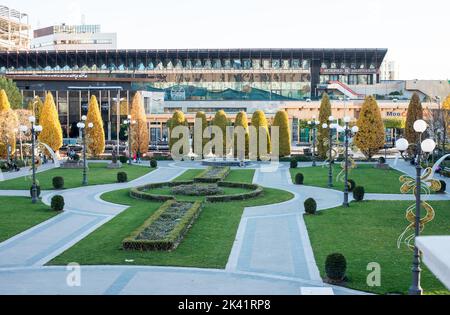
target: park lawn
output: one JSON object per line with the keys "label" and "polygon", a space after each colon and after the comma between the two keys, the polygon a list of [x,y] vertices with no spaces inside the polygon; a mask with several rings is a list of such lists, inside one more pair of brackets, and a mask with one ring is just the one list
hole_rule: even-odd
{"label": "park lawn", "polygon": [[[157,188],[149,190],[147,190],[148,193],[158,195],[168,195],[173,196],[179,201],[204,201],[206,198],[206,196],[191,196],[175,194],[175,195],[171,193],[171,188],[167,187],[160,187],[162,188]],[[250,192],[253,190],[239,188],[223,187],[222,186],[223,191],[223,195],[231,195],[245,193]]]}
{"label": "park lawn", "polygon": [[[101,197],[106,201],[131,206],[129,208],[49,263],[51,265],[64,265],[74,260],[83,265],[139,265],[172,266],[211,268],[225,268],[232,248],[243,211],[245,207],[284,202],[293,198],[292,194],[287,192],[273,189],[265,189],[264,196],[249,200],[223,203],[205,203],[200,215],[177,249],[171,252],[149,252],[125,251],[121,249],[121,241],[142,224],[162,203],[131,199],[128,189],[105,194]],[[182,179],[189,179],[187,175]],[[125,261],[134,260],[130,263]]]}
{"label": "park lawn", "polygon": [[[119,169],[107,169],[107,163],[90,163],[88,171],[88,185],[97,185],[113,183],[117,183],[117,172],[127,172],[129,181],[133,180],[142,176],[153,170],[152,168],[139,166],[132,166],[125,164]],[[59,169],[53,169],[40,173],[36,174],[38,182],[41,187],[41,190],[53,190],[52,179],[56,176],[62,176],[64,179],[64,189],[74,188],[82,186],[82,169]],[[31,176],[27,176],[0,182],[0,190],[28,190],[31,186]]]}
{"label": "park lawn", "polygon": [[[327,255],[338,252],[343,254],[347,261],[347,275],[349,279],[347,286],[354,289],[381,294],[396,292],[406,294],[411,283],[411,269],[413,253],[403,242],[400,249],[397,248],[397,240],[408,224],[405,218],[405,209],[414,202],[408,201],[365,201],[358,203],[353,202],[349,208],[341,207],[322,211],[316,216],[305,215],[305,219],[316,261],[322,276],[325,276],[324,266]],[[450,224],[450,201],[429,202],[437,212],[434,220],[426,225],[422,235],[448,235]],[[450,294],[446,289],[422,263],[422,285],[425,294]],[[366,279],[370,272],[366,270],[367,265],[372,262],[379,263],[381,268],[381,287],[369,287],[366,283]]]}
{"label": "park lawn", "polygon": [[[366,193],[375,193],[400,194],[400,190],[401,184],[398,178],[404,174],[396,170],[392,169],[387,170],[377,169],[372,165],[368,164],[358,164],[356,168],[349,171],[349,179],[355,180],[356,186],[363,186]],[[304,176],[304,185],[328,188],[328,167],[316,166],[318,167],[309,167],[290,169],[291,176],[294,183],[296,174],[301,172]],[[342,170],[340,163],[333,165],[333,189],[342,191],[344,188],[344,182],[335,180],[337,176]]]}
{"label": "park lawn", "polygon": [[229,174],[225,179],[224,181],[231,182],[235,182],[252,183],[254,178],[255,170],[253,169],[246,169],[244,170],[231,170]]}
{"label": "park lawn", "polygon": [[51,209],[39,201],[35,204],[31,204],[31,198],[25,197],[0,197],[0,243],[45,221],[59,214]]}

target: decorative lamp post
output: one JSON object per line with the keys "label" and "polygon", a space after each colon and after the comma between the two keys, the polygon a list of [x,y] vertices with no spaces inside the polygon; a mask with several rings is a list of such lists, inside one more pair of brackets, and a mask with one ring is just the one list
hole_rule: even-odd
{"label": "decorative lamp post", "polygon": [[[84,114],[82,117],[82,121],[77,124],[78,129],[79,127],[79,132],[82,138],[83,144],[83,179],[82,183],[83,187],[88,185],[87,173],[87,169],[86,144],[86,131],[84,131],[86,127],[86,126],[85,122],[87,118]],[[93,127],[93,123],[89,123],[87,128],[91,128]]]}
{"label": "decorative lamp post", "polygon": [[315,167],[316,165],[316,155],[315,151],[316,145],[316,133],[317,127],[319,123],[316,119],[314,116],[312,121],[308,121],[308,125],[312,127],[311,128],[313,132],[313,143],[312,162],[312,166]]}
{"label": "decorative lamp post", "polygon": [[36,135],[37,133],[42,131],[42,126],[36,125],[35,126],[36,119],[33,115],[29,117],[29,122],[31,123],[32,145],[32,183],[31,192],[32,202],[33,204],[37,203],[38,198],[38,194],[36,180],[36,164],[35,153],[36,139]]}
{"label": "decorative lamp post", "polygon": [[[421,199],[422,179],[423,181],[422,175],[421,158],[422,152],[427,154],[432,153],[436,146],[436,143],[431,139],[422,140],[422,136],[428,127],[427,123],[423,120],[417,120],[414,124],[414,130],[420,135],[417,143],[413,143],[411,144],[404,138],[397,140],[396,147],[402,154],[411,146],[415,147],[416,155],[416,168],[415,185],[413,184],[408,187],[405,191],[410,189],[409,187],[412,187],[415,195],[415,216],[412,225],[414,229],[414,237],[417,238],[420,234],[420,232],[426,222],[421,222],[421,206],[422,202]],[[420,285],[420,276],[421,271],[420,264],[420,251],[414,244],[414,250],[412,272],[412,283],[408,293],[411,295],[421,295],[423,291]],[[403,179],[402,181],[408,180],[407,178]]]}
{"label": "decorative lamp post", "polygon": [[131,115],[128,115],[128,120],[126,120],[125,119],[124,124],[127,125],[128,143],[128,151],[129,159],[128,164],[131,165],[132,165],[132,161],[131,138],[131,125],[135,124],[137,122],[133,120],[130,119],[132,118]]}
{"label": "decorative lamp post", "polygon": [[19,128],[19,134],[20,150],[20,154],[22,162],[23,160],[23,146],[22,137],[22,133],[26,133],[28,131],[28,127],[24,125],[20,125]]}
{"label": "decorative lamp post", "polygon": [[332,152],[333,151],[332,146],[332,130],[336,128],[336,124],[333,123],[335,117],[331,116],[330,116],[328,120],[329,120],[329,124],[323,124],[322,127],[324,129],[329,129],[329,140],[328,138],[329,144],[329,167],[328,182],[328,186],[329,188],[333,187],[333,182],[332,184],[333,179],[332,168],[332,163],[333,159]]}
{"label": "decorative lamp post", "polygon": [[350,128],[349,125],[351,118],[347,116],[344,119],[345,126],[343,132],[344,130],[345,140],[345,154],[344,169],[345,173],[344,182],[345,187],[344,190],[344,199],[343,206],[345,207],[349,207],[349,201],[348,194],[349,196],[348,174],[348,166],[349,160],[348,156],[349,146],[349,141],[352,136],[358,132],[359,132],[359,128],[356,126]]}

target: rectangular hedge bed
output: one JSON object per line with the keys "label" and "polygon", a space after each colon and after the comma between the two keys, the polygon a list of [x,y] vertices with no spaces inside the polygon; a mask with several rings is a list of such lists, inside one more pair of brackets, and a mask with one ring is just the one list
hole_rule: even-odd
{"label": "rectangular hedge bed", "polygon": [[188,202],[178,202],[174,200],[169,200],[162,205],[150,218],[145,221],[143,225],[133,232],[130,236],[123,240],[122,244],[123,250],[156,251],[167,251],[174,250],[179,244],[200,213],[202,206],[201,202],[190,203]]}
{"label": "rectangular hedge bed", "polygon": [[206,170],[194,178],[195,183],[196,182],[205,183],[216,183],[223,180],[227,177],[230,172],[230,167],[208,167]]}

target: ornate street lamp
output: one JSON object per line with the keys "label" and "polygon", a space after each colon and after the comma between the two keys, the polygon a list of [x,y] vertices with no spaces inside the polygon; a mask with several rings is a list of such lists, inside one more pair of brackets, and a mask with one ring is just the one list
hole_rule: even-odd
{"label": "ornate street lamp", "polygon": [[[422,175],[421,158],[422,152],[426,154],[432,153],[436,146],[436,143],[431,139],[422,140],[422,136],[428,127],[427,123],[423,120],[417,120],[414,124],[414,130],[420,135],[417,143],[413,143],[411,144],[404,138],[397,140],[396,144],[396,148],[402,153],[407,150],[410,146],[414,146],[416,150],[416,172],[414,192],[415,196],[415,209],[414,232],[414,237],[417,238],[420,234],[421,228],[423,228],[423,224],[421,221],[421,199]],[[412,284],[409,290],[409,295],[421,295],[423,291],[420,285],[420,275],[421,271],[420,264],[420,252],[417,246],[414,244],[414,251],[412,271]]]}
{"label": "ornate street lamp", "polygon": [[33,204],[37,203],[38,197],[36,179],[36,168],[35,153],[35,149],[36,135],[37,133],[42,131],[42,126],[36,125],[35,126],[36,119],[33,115],[29,117],[29,122],[31,123],[32,145],[32,183],[31,192],[32,202]]}
{"label": "ornate street lamp", "polygon": [[28,131],[28,127],[24,125],[20,125],[19,128],[19,135],[20,149],[20,153],[21,159],[23,162],[23,149],[22,134],[26,133]]}
{"label": "ornate street lamp", "polygon": [[345,173],[344,182],[345,187],[344,190],[344,199],[343,206],[345,207],[349,207],[349,201],[348,194],[349,196],[348,174],[348,166],[349,160],[348,155],[349,145],[349,141],[352,136],[359,132],[359,128],[356,126],[350,128],[349,125],[351,118],[347,116],[344,119],[345,126],[343,129],[345,136],[345,159],[344,164],[345,162],[344,169]]}
{"label": "ornate street lamp", "polygon": [[308,124],[311,128],[313,132],[313,145],[312,162],[312,166],[315,167],[316,165],[316,155],[315,151],[316,145],[316,135],[317,127],[319,124],[319,123],[314,116],[312,121],[308,121]]}
{"label": "ornate street lamp", "polygon": [[128,149],[129,159],[128,164],[131,165],[132,165],[132,160],[131,153],[132,155],[131,148],[131,125],[133,125],[137,122],[133,120],[130,119],[132,118],[131,115],[128,115],[128,120],[126,120],[125,119],[124,124],[127,125],[128,143]]}
{"label": "ornate street lamp", "polygon": [[[83,144],[83,179],[82,183],[83,187],[88,185],[87,174],[87,167],[86,148],[86,132],[82,132],[86,127],[85,120],[86,122],[87,117],[83,115],[82,117],[82,121],[77,124],[78,129],[79,127],[79,132],[82,138]],[[89,123],[87,128],[93,128],[93,123]]]}
{"label": "ornate street lamp", "polygon": [[329,144],[329,167],[328,182],[328,186],[329,188],[333,187],[333,185],[332,180],[333,182],[332,164],[333,160],[334,160],[332,152],[333,151],[332,146],[332,130],[337,128],[336,124],[333,123],[335,117],[331,116],[330,116],[328,120],[329,120],[329,124],[324,123],[322,126],[323,129],[329,129],[329,140],[328,138]]}

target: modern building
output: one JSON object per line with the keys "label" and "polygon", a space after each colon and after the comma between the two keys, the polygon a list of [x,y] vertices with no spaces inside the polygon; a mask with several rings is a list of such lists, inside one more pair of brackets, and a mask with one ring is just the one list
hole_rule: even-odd
{"label": "modern building", "polygon": [[63,51],[68,50],[115,50],[117,47],[117,33],[101,33],[101,25],[70,25],[62,24],[47,27],[35,30],[31,45],[31,50],[59,50]]}
{"label": "modern building", "polygon": [[381,80],[389,80],[387,81],[397,80],[399,72],[397,66],[396,62],[391,60],[384,60],[381,66],[380,70],[381,76]]}
{"label": "modern building", "polygon": [[[365,95],[373,94],[374,89],[384,84],[380,80],[380,67],[386,54],[387,49],[223,49],[197,50],[136,50],[56,51],[0,52],[0,73],[14,80],[23,94],[26,104],[36,96],[44,97],[46,91],[52,91],[56,101],[65,136],[70,137],[77,133],[76,124],[87,110],[90,96],[97,95],[105,123],[105,133],[109,139],[116,139],[122,117],[127,115],[128,106],[134,93],[139,90],[143,94],[152,142],[167,135],[166,123],[175,110],[183,110],[189,121],[193,122],[195,113],[201,110],[211,116],[219,109],[224,109],[232,120],[239,111],[245,110],[251,115],[256,109],[261,109],[270,117],[281,109],[288,111],[293,127],[297,121],[318,117],[319,99],[324,90],[333,97],[333,115],[340,118],[346,114],[357,117]],[[392,118],[405,116],[408,101],[390,100],[381,105],[383,117]],[[293,128],[293,141],[300,141],[300,130]],[[399,82],[398,87],[404,88]]]}
{"label": "modern building", "polygon": [[28,50],[30,42],[30,37],[29,33],[31,28],[30,23],[29,25],[28,15],[22,12],[0,5],[0,51],[5,51]]}

